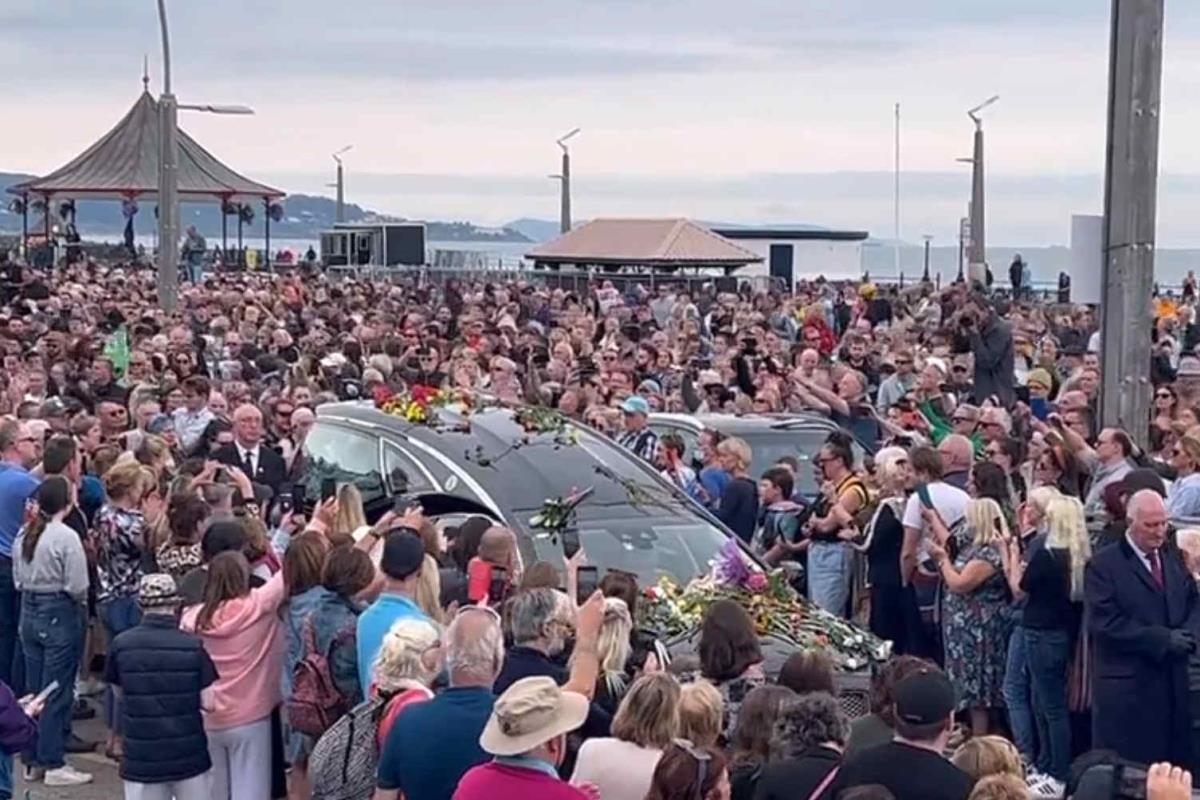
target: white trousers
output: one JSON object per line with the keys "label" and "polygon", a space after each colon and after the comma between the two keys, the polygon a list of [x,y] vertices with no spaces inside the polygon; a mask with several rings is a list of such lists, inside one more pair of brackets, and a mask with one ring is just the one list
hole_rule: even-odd
{"label": "white trousers", "polygon": [[272,761],[270,716],[255,722],[231,728],[207,732],[208,747],[213,765],[212,770],[213,779],[211,796],[212,800],[264,800],[271,795],[271,769]]}
{"label": "white trousers", "polygon": [[212,795],[212,774],[211,770],[198,776],[182,781],[149,784],[124,781],[124,792],[125,800],[209,800]]}

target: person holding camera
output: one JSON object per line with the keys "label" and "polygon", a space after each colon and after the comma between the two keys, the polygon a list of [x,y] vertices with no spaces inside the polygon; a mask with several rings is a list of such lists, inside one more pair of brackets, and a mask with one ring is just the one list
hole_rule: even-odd
{"label": "person holding camera", "polygon": [[1127,503],[1129,526],[1123,539],[1115,546],[1100,549],[1088,563],[1085,579],[1085,615],[1093,643],[1093,747],[1115,750],[1122,758],[1146,764],[1167,760],[1177,764],[1191,763],[1188,658],[1197,648],[1196,636],[1200,628],[1200,593],[1180,558],[1166,549],[1168,518],[1162,497],[1151,489],[1136,492]]}
{"label": "person holding camera", "polygon": [[1013,333],[1010,323],[1001,318],[991,302],[982,294],[972,293],[967,298],[965,307],[958,313],[955,351],[974,353],[974,399],[978,405],[994,395],[1004,409],[1012,408],[1016,401],[1014,382],[1014,356]]}

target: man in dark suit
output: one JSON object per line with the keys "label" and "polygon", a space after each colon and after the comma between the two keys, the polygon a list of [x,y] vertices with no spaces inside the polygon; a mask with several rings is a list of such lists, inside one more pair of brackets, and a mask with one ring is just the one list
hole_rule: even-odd
{"label": "man in dark suit", "polygon": [[1200,599],[1196,585],[1176,553],[1166,548],[1168,517],[1162,497],[1150,489],[1134,493],[1128,504],[1128,528],[1122,540],[1096,553],[1087,566],[1085,586],[1086,615],[1094,646],[1093,681],[1093,747],[1114,750],[1123,758],[1147,764],[1166,760],[1179,765],[1191,765],[1188,658],[1196,648],[1197,626],[1200,622]]}
{"label": "man in dark suit", "polygon": [[286,466],[282,457],[276,452],[263,444],[264,432],[262,412],[256,407],[248,403],[240,406],[233,412],[234,443],[218,450],[213,457],[221,463],[238,467],[255,483],[266,485],[272,490],[273,495],[277,496],[286,476]]}

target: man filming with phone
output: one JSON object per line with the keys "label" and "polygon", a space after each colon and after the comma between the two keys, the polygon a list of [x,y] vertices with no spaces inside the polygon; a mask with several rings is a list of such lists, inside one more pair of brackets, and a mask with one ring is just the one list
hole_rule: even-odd
{"label": "man filming with phone", "polygon": [[846,616],[853,574],[854,555],[849,543],[857,534],[854,519],[868,504],[868,491],[862,480],[853,470],[853,453],[841,442],[829,441],[823,446],[816,459],[815,466],[821,485],[822,496],[814,510],[814,514],[804,526],[805,534],[811,542],[808,549],[808,585],[810,599],[821,608],[840,616]]}
{"label": "man filming with phone", "polygon": [[[929,537],[935,535],[927,516],[937,514],[948,530],[964,516],[970,498],[966,492],[943,480],[944,464],[941,452],[931,447],[917,447],[910,453],[910,463],[917,482],[916,491],[908,498],[903,517],[904,537],[901,549],[901,577],[905,590],[905,602],[915,604],[920,610],[936,607],[940,578],[932,561],[929,549]],[[936,623],[924,622],[919,630],[908,631],[908,641],[915,643],[909,652],[915,656],[940,653]],[[904,614],[905,619],[914,621],[918,618],[915,613]]]}

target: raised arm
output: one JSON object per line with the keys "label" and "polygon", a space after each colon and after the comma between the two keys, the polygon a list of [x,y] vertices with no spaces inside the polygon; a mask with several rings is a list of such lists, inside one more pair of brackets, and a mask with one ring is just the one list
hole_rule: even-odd
{"label": "raised arm", "polygon": [[820,401],[828,406],[831,411],[846,417],[850,416],[850,405],[836,393],[825,388],[808,379],[800,378],[799,382],[803,387]]}

